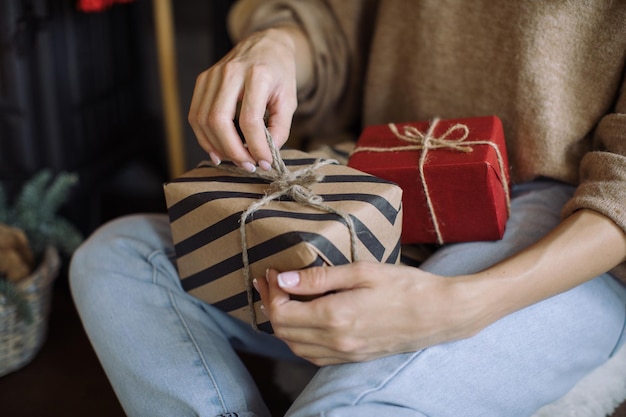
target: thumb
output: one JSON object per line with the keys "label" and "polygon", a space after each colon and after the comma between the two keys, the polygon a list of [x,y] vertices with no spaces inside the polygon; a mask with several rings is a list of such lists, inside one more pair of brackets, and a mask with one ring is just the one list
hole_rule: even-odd
{"label": "thumb", "polygon": [[290,271],[279,273],[277,277],[278,285],[285,291],[292,294],[311,295],[319,295],[348,289],[358,287],[361,283],[358,264],[349,264],[332,267],[313,267],[297,271]]}

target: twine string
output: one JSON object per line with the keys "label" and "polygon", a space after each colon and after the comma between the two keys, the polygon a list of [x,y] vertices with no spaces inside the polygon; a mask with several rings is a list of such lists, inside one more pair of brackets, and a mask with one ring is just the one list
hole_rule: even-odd
{"label": "twine string", "polygon": [[225,165],[219,165],[218,168],[241,175],[259,178],[269,181],[270,185],[267,193],[260,199],[251,203],[241,215],[239,228],[241,241],[244,281],[246,289],[248,305],[252,327],[258,331],[257,318],[254,306],[252,278],[250,271],[250,263],[248,253],[246,222],[258,210],[273,201],[285,197],[289,197],[300,205],[337,215],[342,218],[348,229],[350,236],[350,249],[352,262],[358,261],[356,230],[352,218],[346,213],[324,203],[322,197],[314,193],[311,188],[314,184],[319,183],[325,177],[318,169],[329,164],[337,164],[336,160],[318,158],[313,164],[297,170],[291,171],[287,168],[269,132],[266,127],[265,132],[267,141],[273,156],[271,171],[262,171],[258,170],[252,173],[236,167]]}
{"label": "twine string", "polygon": [[[434,149],[449,149],[465,153],[472,152],[475,145],[486,145],[492,147],[496,154],[506,200],[507,212],[510,216],[510,202],[509,187],[506,175],[504,160],[499,147],[493,142],[486,140],[477,140],[467,141],[470,132],[466,125],[459,123],[452,125],[439,137],[434,137],[434,131],[441,119],[434,118],[425,134],[413,126],[404,126],[401,133],[395,124],[389,122],[388,127],[397,138],[410,144],[392,147],[358,147],[351,153],[364,152],[394,152],[418,150],[422,150],[418,163],[419,177],[437,240],[437,243],[441,245],[445,243],[441,232],[440,223],[434,207],[425,175],[424,167],[426,163],[428,151]],[[455,140],[449,137],[457,131],[461,131],[461,136]]]}

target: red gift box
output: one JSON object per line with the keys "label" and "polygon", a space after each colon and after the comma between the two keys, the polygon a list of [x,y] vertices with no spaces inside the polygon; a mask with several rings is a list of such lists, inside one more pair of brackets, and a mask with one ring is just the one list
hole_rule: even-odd
{"label": "red gift box", "polygon": [[401,242],[406,243],[442,243],[473,241],[496,240],[502,238],[510,210],[508,162],[504,137],[501,121],[495,116],[480,117],[370,126],[364,129],[348,162],[348,166],[396,183],[403,189],[403,205],[404,215]]}

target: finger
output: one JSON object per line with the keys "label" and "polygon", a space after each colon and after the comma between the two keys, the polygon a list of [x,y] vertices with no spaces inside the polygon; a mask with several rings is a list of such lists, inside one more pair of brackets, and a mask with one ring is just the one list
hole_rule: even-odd
{"label": "finger", "polygon": [[304,357],[302,358],[306,360],[319,367],[329,366],[333,365],[337,365],[350,362],[339,358],[310,358]]}
{"label": "finger", "polygon": [[267,307],[273,310],[278,306],[282,306],[287,303],[291,301],[289,294],[282,290],[277,284],[276,275],[277,277],[277,271],[269,268],[266,272],[266,276],[265,278],[267,290],[267,298],[266,296],[267,303],[266,307]]}
{"label": "finger", "polygon": [[271,164],[272,160],[272,155],[267,142],[264,117],[268,103],[269,87],[265,84],[258,82],[253,78],[247,81],[245,90],[243,95],[239,117],[239,125],[244,137],[249,151],[253,159],[263,166],[267,163]]}
{"label": "finger", "polygon": [[198,142],[202,149],[209,154],[213,153],[216,157],[220,156],[215,148],[211,143],[202,126],[201,125],[201,121],[205,121],[205,118],[199,114],[200,109],[200,105],[206,93],[208,75],[206,71],[197,76],[193,92],[188,115],[188,121],[192,128]]}
{"label": "finger", "polygon": [[[199,116],[207,122],[201,125],[205,134],[213,146],[215,146],[223,157],[245,167],[252,172],[255,162],[243,144],[235,126],[234,120],[236,115],[238,102],[243,88],[242,81],[233,74],[231,70],[222,69],[222,78],[211,80],[207,86],[205,95],[199,107]],[[226,63],[223,67],[228,67],[230,63]],[[249,165],[244,166],[245,162]]]}
{"label": "finger", "polygon": [[259,162],[264,161],[271,162],[272,155],[267,144],[265,133],[265,115],[269,113],[268,128],[278,149],[287,141],[293,116],[297,106],[297,99],[295,78],[291,83],[287,80],[272,80],[273,76],[266,73],[265,66],[250,71],[250,77],[247,79],[239,122],[252,156]]}
{"label": "finger", "polygon": [[278,274],[277,279],[278,284],[283,290],[292,294],[311,295],[319,295],[337,291],[362,287],[367,285],[371,275],[375,273],[371,263],[363,262],[358,262],[352,264],[330,267],[314,267],[296,271],[289,271]]}
{"label": "finger", "polygon": [[297,98],[295,82],[289,89],[278,95],[278,96],[275,100],[271,101],[268,107],[269,114],[268,121],[268,129],[278,147],[281,147],[288,140],[293,119],[293,116],[297,107]]}
{"label": "finger", "polygon": [[274,141],[277,147],[277,148],[281,148],[288,140],[293,119],[293,112],[282,112],[278,113],[273,113],[269,116],[267,125],[268,130]]}
{"label": "finger", "polygon": [[332,355],[332,353],[318,350],[316,346],[311,346],[311,349],[307,346],[289,346],[293,353],[302,358],[318,366],[324,366],[338,364],[342,363],[351,362],[349,359]]}
{"label": "finger", "polygon": [[314,330],[311,332],[307,330],[303,331],[310,335],[315,336],[311,342],[307,341],[296,341],[283,337],[280,333],[276,333],[276,327],[275,330],[275,336],[283,340],[296,355],[304,358],[314,363],[321,361],[325,363],[332,362],[346,362],[346,356],[318,342],[324,339],[321,333]]}
{"label": "finger", "polygon": [[215,97],[221,83],[220,72],[214,67],[199,76],[197,81],[197,85],[192,96],[192,103],[190,109],[190,122],[202,148],[210,155],[212,160],[217,164],[225,157],[219,138],[214,134],[212,125],[216,122],[210,118],[216,118],[211,114],[215,101]]}
{"label": "finger", "polygon": [[263,305],[268,302],[269,298],[269,290],[267,281],[264,276],[259,278],[255,278],[253,281],[253,285],[256,290],[259,294],[261,298]]}
{"label": "finger", "polygon": [[[330,322],[321,320],[309,327],[303,326],[295,326],[282,322],[279,315],[278,319],[273,322],[276,336],[293,346],[308,346],[308,350],[313,346],[317,346],[319,352],[324,352],[324,356],[342,357],[346,358],[360,355],[369,351],[370,347],[365,339],[351,333],[351,319],[345,320],[341,318],[332,319]],[[322,357],[322,353],[318,354]]]}
{"label": "finger", "polygon": [[278,286],[277,278],[278,272],[272,269],[269,269],[266,276],[268,288],[267,306],[273,324],[275,323],[277,327],[288,328],[288,327],[303,328],[318,328],[320,323],[324,322],[320,318],[322,315],[313,304],[312,302],[304,302],[291,299],[290,294],[286,292]]}
{"label": "finger", "polygon": [[351,362],[360,362],[370,359],[371,357],[365,354],[347,354],[334,351],[326,347],[314,344],[305,344],[291,343],[286,341],[287,344],[294,353],[295,354],[318,366],[323,366]]}

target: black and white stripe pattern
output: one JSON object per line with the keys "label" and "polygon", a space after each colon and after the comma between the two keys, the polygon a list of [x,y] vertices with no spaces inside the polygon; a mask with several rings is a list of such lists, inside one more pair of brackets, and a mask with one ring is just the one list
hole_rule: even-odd
{"label": "black and white stripe pattern", "polygon": [[[248,320],[246,286],[242,276],[241,236],[239,230],[240,217],[250,204],[263,197],[270,187],[266,180],[247,176],[239,176],[207,164],[201,165],[164,186],[182,286],[188,292],[244,320]],[[335,214],[321,212],[285,198],[270,203],[257,211],[246,220],[248,255],[252,277],[262,276],[268,267],[284,270],[293,270],[313,266],[346,264],[350,262],[350,234],[343,218]],[[392,183],[341,165],[327,165],[321,168],[324,178],[311,189],[322,198],[325,204],[349,214],[355,226],[360,259],[379,262],[398,263],[400,254],[400,237],[402,220],[401,189]],[[282,151],[283,159],[289,169],[297,169],[315,162],[304,153],[297,151]],[[261,329],[269,331],[268,324],[259,324]],[[264,315],[257,315],[260,321]]]}

